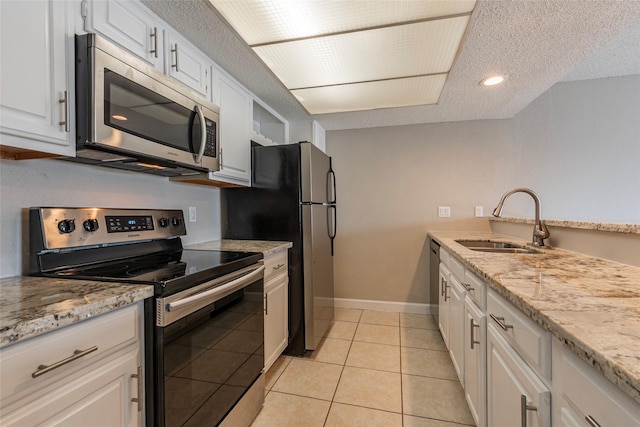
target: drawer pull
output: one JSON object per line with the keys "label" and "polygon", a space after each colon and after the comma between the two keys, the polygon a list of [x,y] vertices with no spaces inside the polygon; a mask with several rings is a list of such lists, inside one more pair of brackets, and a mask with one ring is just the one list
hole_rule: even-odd
{"label": "drawer pull", "polygon": [[138,366],[137,370],[137,374],[131,374],[131,378],[137,379],[137,398],[131,398],[131,401],[138,404],[138,412],[142,412],[144,403],[143,394],[142,366]]}
{"label": "drawer pull", "polygon": [[589,415],[587,415],[586,417],[585,415],[585,420],[593,427],[601,427],[601,426],[594,418]]}
{"label": "drawer pull", "polygon": [[508,325],[504,323],[504,317],[498,317],[493,314],[490,314],[490,316],[504,331],[508,331],[509,329],[513,329],[513,327],[512,325]]}
{"label": "drawer pull", "polygon": [[537,411],[537,407],[535,406],[531,406],[527,404],[527,399],[525,395],[521,395],[521,426],[523,427],[527,427],[527,412],[528,410]]}
{"label": "drawer pull", "polygon": [[474,338],[474,328],[478,328],[480,327],[479,323],[477,326],[474,322],[473,318],[470,319],[470,349],[473,350],[474,348],[474,344],[480,344],[480,341],[475,341]]}
{"label": "drawer pull", "polygon": [[286,265],[283,263],[281,264],[276,265],[278,266],[274,266],[272,267],[273,271],[276,271],[280,269]]}
{"label": "drawer pull", "polygon": [[36,371],[32,373],[31,377],[36,378],[69,363],[75,360],[83,357],[93,352],[98,350],[98,346],[94,346],[86,350],[75,350],[73,355],[69,357],[59,361],[51,365],[39,365]]}
{"label": "drawer pull", "polygon": [[470,292],[471,291],[475,290],[476,289],[469,284],[463,283],[462,284],[462,285],[466,290]]}

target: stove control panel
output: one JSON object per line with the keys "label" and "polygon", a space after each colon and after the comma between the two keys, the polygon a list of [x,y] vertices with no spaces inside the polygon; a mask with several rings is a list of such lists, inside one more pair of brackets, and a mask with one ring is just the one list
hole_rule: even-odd
{"label": "stove control panel", "polygon": [[[182,210],[115,209],[101,208],[30,208],[30,230],[32,242],[41,241],[41,250],[49,250],[120,243],[127,243],[146,240],[164,239],[186,235],[186,229]],[[34,241],[33,238],[39,236],[43,238]]]}

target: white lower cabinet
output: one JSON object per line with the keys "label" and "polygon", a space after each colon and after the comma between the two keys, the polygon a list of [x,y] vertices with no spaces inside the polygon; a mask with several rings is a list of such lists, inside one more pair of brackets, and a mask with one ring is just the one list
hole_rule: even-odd
{"label": "white lower cabinet", "polygon": [[461,383],[464,387],[465,383],[464,368],[465,359],[464,340],[464,306],[465,290],[454,275],[452,273],[449,279],[450,284],[449,326],[449,352],[456,372]]}
{"label": "white lower cabinet", "polygon": [[558,425],[570,427],[576,426],[589,427],[613,427],[640,426],[640,405],[595,371],[587,363],[580,359],[556,339],[554,347],[554,361],[558,366],[554,368],[558,382]]}
{"label": "white lower cabinet", "polygon": [[501,335],[497,328],[491,322],[487,327],[487,425],[493,427],[547,427],[551,425],[551,392]]}
{"label": "white lower cabinet", "polygon": [[468,294],[465,299],[464,342],[464,374],[465,382],[464,387],[466,400],[477,427],[486,427],[486,316],[484,312],[478,308]]}
{"label": "white lower cabinet", "polygon": [[446,266],[441,262],[439,270],[439,286],[440,284],[439,294],[438,326],[446,346],[449,347],[449,294],[450,294],[449,287],[449,280],[450,272]]}
{"label": "white lower cabinet", "polygon": [[142,302],[0,349],[0,372],[2,377],[0,399],[0,426],[52,425],[69,425],[78,426],[93,425],[126,426],[131,427],[143,425],[144,380],[143,375],[143,334],[141,317]]}
{"label": "white lower cabinet", "polygon": [[285,250],[271,255],[265,257],[265,316],[264,345],[265,369],[267,371],[278,358],[288,344],[289,331],[288,330],[288,252]]}
{"label": "white lower cabinet", "polygon": [[439,303],[438,326],[464,390],[466,400],[477,427],[612,427],[640,427],[640,404],[634,400],[575,354],[561,341],[543,328],[477,276],[478,272],[474,272],[441,248],[439,274]]}

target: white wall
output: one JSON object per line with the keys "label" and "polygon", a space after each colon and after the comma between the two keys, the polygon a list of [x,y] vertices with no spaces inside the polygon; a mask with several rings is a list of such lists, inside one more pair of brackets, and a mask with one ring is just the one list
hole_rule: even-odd
{"label": "white wall", "polygon": [[23,260],[27,250],[28,234],[26,209],[32,206],[44,206],[154,208],[182,209],[188,219],[188,206],[197,207],[197,223],[187,223],[187,235],[183,240],[184,244],[220,239],[220,223],[219,190],[215,188],[169,182],[167,178],[135,173],[116,171],[58,160],[26,160],[20,161],[0,160],[0,278],[23,274],[26,270]]}
{"label": "white wall", "polygon": [[[640,76],[557,84],[513,119],[476,121],[327,132],[327,153],[333,157],[338,183],[338,231],[334,261],[335,295],[340,298],[427,303],[428,248],[425,244],[426,232],[431,229],[486,227],[486,223],[473,220],[474,205],[484,205],[484,214],[489,215],[503,193],[514,187],[530,187],[541,197],[543,218],[640,223]],[[506,202],[504,216],[533,217],[533,201],[526,195],[516,194]],[[451,206],[452,218],[448,220],[437,218],[437,206]]]}

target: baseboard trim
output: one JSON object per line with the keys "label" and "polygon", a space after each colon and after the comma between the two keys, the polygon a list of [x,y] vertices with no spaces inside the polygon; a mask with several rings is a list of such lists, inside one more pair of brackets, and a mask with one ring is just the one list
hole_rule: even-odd
{"label": "baseboard trim", "polygon": [[385,311],[403,313],[419,314],[432,315],[437,312],[437,306],[429,304],[410,303],[386,301],[334,298],[334,306],[341,308],[349,308],[369,310]]}

